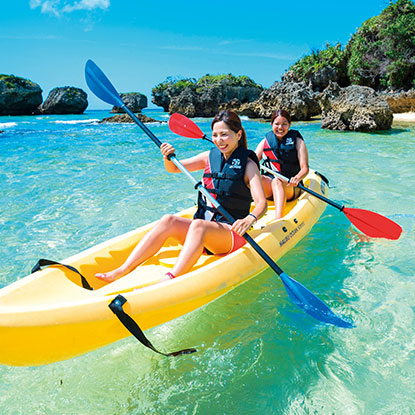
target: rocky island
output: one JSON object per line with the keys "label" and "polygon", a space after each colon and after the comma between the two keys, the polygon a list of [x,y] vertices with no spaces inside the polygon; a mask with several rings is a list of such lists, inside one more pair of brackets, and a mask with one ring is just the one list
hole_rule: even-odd
{"label": "rocky island", "polygon": [[[189,117],[213,117],[220,109],[232,109],[242,115],[267,121],[276,108],[288,110],[295,121],[306,121],[320,117],[322,128],[339,130],[362,131],[386,130],[392,127],[393,114],[415,111],[415,3],[411,0],[398,0],[384,9],[379,16],[375,16],[363,23],[352,36],[344,48],[340,43],[333,45],[327,44],[323,50],[314,50],[291,65],[281,78],[266,89],[247,76],[235,76],[231,74],[213,75],[208,74],[198,79],[169,77],[152,89],[152,102],[170,113],[178,112]],[[53,89],[42,104],[42,88],[33,81],[11,75],[0,75],[0,115],[55,114],[81,114],[88,107],[87,95],[82,89],[68,86]],[[121,94],[122,101],[145,122],[161,122],[144,116],[141,111],[147,106],[147,96],[137,92]],[[118,114],[101,122],[132,122],[122,108],[114,107],[111,112]]]}
{"label": "rocky island", "polygon": [[262,86],[257,84],[247,76],[241,76],[237,77],[230,74],[225,75],[206,75],[197,80],[191,78],[176,80],[169,79],[157,85],[152,91],[153,98],[152,102],[157,105],[163,107],[164,111],[172,113],[178,112],[189,117],[210,117],[214,116],[222,105],[232,102],[237,105],[252,102],[258,98],[263,90]]}
{"label": "rocky island", "polygon": [[39,107],[40,112],[44,114],[82,114],[88,106],[87,95],[82,89],[73,87],[66,86],[64,87],[58,87],[51,90],[46,100]]}
{"label": "rocky island", "polygon": [[[109,117],[104,118],[99,122],[102,123],[132,123],[134,122],[132,118],[127,114],[117,114],[117,115]],[[164,121],[162,121],[154,119],[145,115],[140,112],[138,112],[135,114],[140,121],[144,123],[155,123],[153,122],[162,123],[167,123]]]}
{"label": "rocky island", "polygon": [[394,112],[415,111],[415,43],[413,39],[415,31],[415,6],[412,0],[399,0],[389,5],[380,15],[365,21],[352,37],[344,48],[340,44],[332,45],[328,44],[324,50],[316,50],[294,63],[283,76],[268,89],[263,88],[248,77],[237,77],[230,75],[205,76],[198,80],[190,79],[174,80],[170,78],[153,88],[152,92],[153,98],[152,102],[171,113],[178,112],[190,117],[211,117],[220,109],[228,108],[248,117],[268,120],[273,110],[280,108],[289,111],[294,120],[309,120],[313,117],[321,116],[322,128],[357,131],[367,131],[384,130],[391,128]]}
{"label": "rocky island", "polygon": [[82,114],[88,106],[87,95],[82,89],[68,86],[55,88],[51,90],[46,100],[42,104],[42,88],[36,83],[24,78],[11,75],[0,75],[0,115],[24,115],[47,114]]}
{"label": "rocky island", "polygon": [[[121,93],[120,96],[125,105],[134,113],[141,122],[146,123],[151,123],[155,122],[162,123],[166,123],[163,121],[159,121],[147,116],[141,112],[147,105],[147,97],[143,94],[135,92],[130,93]],[[118,114],[113,116],[104,118],[100,123],[132,123],[134,122],[130,116],[126,114],[124,109],[120,107],[114,106],[110,112]]]}
{"label": "rocky island", "polygon": [[[120,93],[120,97],[125,105],[133,112],[141,112],[141,110],[147,107],[147,97],[143,94],[136,92],[131,92],[129,93]],[[111,113],[125,113],[124,109],[120,107],[114,106],[111,111]]]}
{"label": "rocky island", "polygon": [[42,90],[39,85],[29,80],[12,75],[6,75],[2,74],[0,77],[0,115],[19,115],[36,114],[40,112],[38,108],[42,101]]}

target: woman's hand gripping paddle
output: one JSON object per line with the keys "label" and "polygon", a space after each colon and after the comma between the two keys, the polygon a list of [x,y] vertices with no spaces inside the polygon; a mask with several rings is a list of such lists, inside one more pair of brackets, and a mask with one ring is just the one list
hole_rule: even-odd
{"label": "woman's hand gripping paddle", "polygon": [[[332,206],[343,212],[353,225],[369,237],[378,237],[395,240],[399,238],[402,232],[402,228],[398,224],[387,218],[377,213],[363,209],[351,208],[347,208],[307,188],[301,184],[297,186],[304,191],[309,193]],[[169,128],[175,133],[185,137],[194,138],[200,138],[211,141],[192,120],[180,114],[175,113],[170,116],[169,123]],[[289,183],[289,178],[262,165],[262,169]]]}
{"label": "woman's hand gripping paddle", "polygon": [[[244,237],[264,260],[280,277],[291,300],[309,315],[322,322],[335,325],[335,326],[348,328],[353,327],[352,323],[338,316],[322,301],[310,291],[301,284],[283,272],[277,265],[247,233]],[[118,93],[108,79],[95,63],[88,59],[85,70],[86,80],[89,87],[94,94],[101,99],[109,104],[119,106],[123,108],[158,147],[162,144],[157,138],[126,106],[122,101]],[[176,157],[173,153],[169,158],[193,183],[198,191],[200,191],[213,205],[218,211],[232,223],[236,220],[232,217],[189,172]],[[200,137],[203,138],[203,132]]]}

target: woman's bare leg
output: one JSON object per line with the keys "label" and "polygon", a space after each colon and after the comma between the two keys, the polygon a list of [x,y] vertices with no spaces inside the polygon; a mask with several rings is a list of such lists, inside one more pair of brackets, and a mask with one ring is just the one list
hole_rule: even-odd
{"label": "woman's bare leg", "polygon": [[272,179],[267,176],[262,176],[262,181],[265,194],[266,198],[268,199],[272,197],[274,202],[275,208],[275,215],[274,217],[276,220],[281,218],[283,213],[284,208],[286,204],[287,199],[291,199],[294,195],[294,186],[287,186],[286,182],[281,180],[277,178]]}
{"label": "woman's bare leg", "polygon": [[282,216],[284,208],[285,207],[287,198],[290,199],[294,196],[294,186],[287,186],[286,183],[277,178],[272,180],[272,186],[273,196],[275,208],[275,219],[280,219]]}
{"label": "woman's bare leg", "polygon": [[114,270],[109,272],[95,274],[96,277],[106,282],[111,282],[117,279],[131,271],[146,260],[157,253],[164,243],[169,237],[175,238],[179,243],[184,244],[189,227],[192,222],[192,220],[172,215],[165,215],[141,240],[136,246],[127,259],[121,266]]}
{"label": "woman's bare leg", "polygon": [[183,248],[180,253],[175,265],[172,270],[173,275],[178,276],[183,274],[189,271],[197,261],[203,252],[204,247],[206,247],[212,252],[218,254],[223,254],[229,252],[232,247],[232,237],[231,232],[228,227],[224,224],[197,219],[194,219],[189,227]]}
{"label": "woman's bare leg", "polygon": [[264,190],[265,196],[269,200],[272,196],[273,198],[272,180],[270,177],[266,176],[262,176],[262,182]]}

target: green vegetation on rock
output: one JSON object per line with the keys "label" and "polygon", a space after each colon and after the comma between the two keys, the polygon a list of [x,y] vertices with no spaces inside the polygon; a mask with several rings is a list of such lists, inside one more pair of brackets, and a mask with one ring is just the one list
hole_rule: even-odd
{"label": "green vegetation on rock", "polygon": [[22,86],[29,85],[33,86],[36,84],[31,81],[20,77],[19,77],[12,75],[0,74],[0,83],[2,80],[8,89],[12,89],[18,86]]}
{"label": "green vegetation on rock", "polygon": [[122,94],[126,95],[135,96],[135,97],[138,96],[145,96],[144,94],[137,92],[127,92]]}
{"label": "green vegetation on rock", "polygon": [[352,37],[346,47],[346,53],[348,57],[347,73],[353,84],[364,85],[379,89],[389,87],[395,89],[401,88],[408,89],[415,86],[415,3],[410,0],[399,0],[395,3],[391,2],[389,6],[379,15],[367,20]]}
{"label": "green vegetation on rock", "polygon": [[328,44],[326,49],[314,51],[309,55],[302,58],[289,68],[298,80],[307,82],[312,74],[326,67],[331,67],[336,70],[339,78],[343,80],[343,84],[354,84],[368,86],[377,89],[409,89],[415,87],[415,3],[411,0],[399,0],[395,2],[391,1],[388,7],[378,16],[373,17],[363,23],[361,27],[352,36],[344,50],[339,43],[334,46]]}
{"label": "green vegetation on rock", "polygon": [[177,78],[169,77],[163,82],[152,89],[153,94],[162,92],[165,90],[169,89],[172,95],[178,95],[183,90],[188,87],[199,93],[215,86],[226,84],[227,86],[244,87],[256,87],[263,88],[247,76],[235,76],[231,74],[212,75],[206,74],[206,75],[197,80],[194,78]]}
{"label": "green vegetation on rock", "polygon": [[331,67],[337,70],[340,74],[345,75],[346,73],[346,62],[345,53],[340,43],[333,46],[329,44],[326,45],[326,49],[321,50],[315,50],[309,55],[305,56],[302,58],[289,68],[289,70],[293,71],[297,78],[302,81],[307,81],[309,75],[327,67]]}
{"label": "green vegetation on rock", "polygon": [[180,78],[168,77],[166,80],[160,83],[153,88],[152,91],[153,94],[157,93],[161,93],[167,89],[171,90],[173,95],[177,95],[183,90],[187,87],[195,88],[196,79],[192,78]]}
{"label": "green vegetation on rock", "polygon": [[226,84],[227,86],[246,87],[262,87],[257,84],[251,79],[247,76],[239,76],[237,77],[231,74],[211,75],[207,74],[200,78],[196,83],[196,88],[204,89],[212,87],[221,84]]}

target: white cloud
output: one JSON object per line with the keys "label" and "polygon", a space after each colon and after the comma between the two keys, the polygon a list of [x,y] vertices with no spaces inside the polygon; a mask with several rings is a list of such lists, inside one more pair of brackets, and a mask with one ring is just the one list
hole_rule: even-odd
{"label": "white cloud", "polygon": [[30,0],[30,7],[33,9],[40,7],[42,13],[46,13],[53,14],[59,16],[65,13],[69,13],[75,11],[84,10],[91,11],[95,9],[100,9],[105,10],[109,8],[110,4],[110,0],[81,0],[77,1],[57,0]]}
{"label": "white cloud", "polygon": [[30,0],[30,7],[33,9],[39,7],[41,8],[41,12],[44,13],[48,13],[58,15],[58,11],[57,6],[58,6],[59,0]]}
{"label": "white cloud", "polygon": [[61,10],[64,12],[71,12],[75,10],[91,10],[99,8],[104,10],[108,8],[110,5],[110,0],[81,0],[72,5],[68,4]]}

